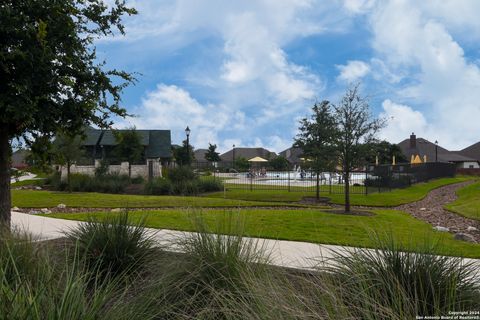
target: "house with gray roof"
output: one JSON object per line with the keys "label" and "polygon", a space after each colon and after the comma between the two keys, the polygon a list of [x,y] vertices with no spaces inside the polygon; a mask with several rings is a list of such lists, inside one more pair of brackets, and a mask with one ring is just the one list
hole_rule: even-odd
{"label": "house with gray roof", "polygon": [[404,140],[398,144],[404,155],[414,163],[437,162],[455,163],[457,168],[480,168],[479,160],[462,153],[450,151],[434,143],[422,138],[417,138],[413,132],[409,139]]}
{"label": "house with gray roof", "polygon": [[[170,130],[136,130],[140,138],[140,142],[144,147],[144,160],[151,159],[158,159],[163,163],[168,162],[172,158],[171,135]],[[93,159],[102,159],[111,156],[114,148],[118,143],[113,130],[107,130],[87,128],[84,134],[84,140],[83,145],[86,150],[86,154]],[[127,130],[115,130],[121,132]]]}
{"label": "house with gray roof", "polygon": [[302,156],[303,158],[303,151],[300,147],[291,147],[279,153],[279,155],[287,159],[288,162],[293,165],[298,165],[303,163]]}
{"label": "house with gray roof", "polygon": [[480,142],[478,142],[468,147],[456,152],[457,153],[463,156],[464,156],[475,159],[476,160],[479,162],[480,162]]}
{"label": "house with gray roof", "polygon": [[232,162],[236,159],[240,158],[251,159],[255,157],[260,157],[267,160],[271,159],[277,156],[276,153],[260,147],[254,148],[236,147],[220,155],[221,160],[224,162]]}

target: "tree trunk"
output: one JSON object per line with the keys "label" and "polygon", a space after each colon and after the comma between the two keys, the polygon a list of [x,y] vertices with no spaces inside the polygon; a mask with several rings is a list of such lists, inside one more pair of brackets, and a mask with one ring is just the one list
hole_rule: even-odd
{"label": "tree trunk", "polygon": [[349,182],[350,184],[349,177],[349,171],[345,172],[344,180],[345,186],[345,212],[349,213],[350,211],[350,197]]}
{"label": "tree trunk", "polygon": [[319,198],[319,193],[320,189],[319,180],[319,173],[317,170],[316,175],[316,199],[318,202]]}
{"label": "tree trunk", "polygon": [[0,129],[0,228],[5,228],[10,229],[11,213],[10,173],[11,165],[11,156],[10,158],[11,148],[7,131]]}

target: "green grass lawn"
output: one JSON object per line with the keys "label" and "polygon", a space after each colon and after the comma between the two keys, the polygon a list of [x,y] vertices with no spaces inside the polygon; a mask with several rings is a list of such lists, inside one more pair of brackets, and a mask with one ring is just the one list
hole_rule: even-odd
{"label": "green grass lawn", "polygon": [[462,215],[469,218],[480,220],[480,181],[460,189],[457,192],[458,197],[456,201],[446,205],[445,208],[454,212]]}
{"label": "green grass lawn", "polygon": [[[433,180],[425,183],[419,183],[407,188],[394,190],[389,192],[365,194],[351,194],[351,204],[354,205],[368,206],[391,207],[419,200],[426,196],[429,191],[442,186],[454,183],[465,181],[472,178],[467,177],[458,177],[454,178],[445,178]],[[226,199],[233,199],[255,201],[298,201],[307,196],[313,197],[316,194],[312,191],[296,191],[288,192],[288,190],[253,190],[253,191],[242,189],[228,189],[226,193]],[[322,189],[321,196],[331,198],[331,202],[337,204],[344,204],[344,198],[343,194],[330,194],[325,190]],[[206,197],[224,198],[224,193],[222,192],[206,195]]]}
{"label": "green grass lawn", "polygon": [[[371,239],[371,232],[376,232],[381,235],[390,234],[404,244],[423,244],[425,239],[440,241],[438,253],[442,254],[480,258],[480,245],[472,244],[454,240],[452,235],[447,233],[439,233],[432,230],[431,226],[408,215],[399,211],[391,210],[375,210],[376,216],[353,216],[328,213],[313,209],[294,210],[280,209],[282,210],[244,209],[240,214],[245,224],[245,234],[249,236],[329,244],[336,244],[363,247],[374,247],[376,242]],[[148,227],[190,231],[194,231],[193,217],[198,216],[213,229],[223,219],[228,219],[228,211],[219,209],[191,210],[167,209],[169,210],[149,211],[145,212],[137,211],[130,212],[130,217],[135,221],[145,217],[145,222]],[[78,220],[86,220],[89,216],[102,217],[113,213],[102,212],[91,214],[82,213],[74,214],[51,214],[50,217]]]}
{"label": "green grass lawn", "polygon": [[11,182],[11,187],[18,187],[31,185],[35,186],[42,185],[42,184],[44,180],[43,178],[41,179],[32,179],[20,181],[12,183]]}
{"label": "green grass lawn", "polygon": [[95,193],[75,193],[44,191],[27,190],[12,190],[12,206],[33,208],[54,207],[61,203],[63,203],[70,207],[108,208],[113,207],[149,208],[162,207],[249,207],[282,206],[292,206],[302,207],[301,205],[280,203],[278,202],[268,202],[248,201],[233,199],[210,198],[202,197],[164,196],[134,195],[113,194]]}

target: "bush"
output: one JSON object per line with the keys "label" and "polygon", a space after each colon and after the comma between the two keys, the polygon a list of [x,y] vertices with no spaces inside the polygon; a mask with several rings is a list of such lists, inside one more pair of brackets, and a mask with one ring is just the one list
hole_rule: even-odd
{"label": "bush", "polygon": [[[14,233],[10,235],[3,234],[0,240],[0,319],[119,319],[120,314],[125,319],[140,311],[133,306],[124,307],[124,297],[119,292],[114,283],[108,283],[98,278],[94,286],[89,285],[89,278],[84,274],[78,271],[77,261],[71,264],[60,264],[66,261],[58,250],[49,252],[48,245],[39,244],[31,241],[28,235]],[[52,259],[51,253],[57,254],[57,260]]]}
{"label": "bush", "polygon": [[173,190],[173,188],[172,183],[168,180],[164,178],[156,178],[146,183],[145,186],[144,192],[147,194],[154,195],[167,195],[172,194]]}
{"label": "bush", "polygon": [[67,233],[68,237],[77,242],[80,256],[85,259],[87,269],[95,273],[99,272],[103,275],[111,275],[115,276],[136,273],[140,271],[153,251],[153,241],[147,234],[142,220],[136,224],[132,224],[128,217],[128,212],[124,212],[101,220],[91,218],[85,223]]}
{"label": "bush", "polygon": [[181,166],[172,169],[168,171],[167,178],[173,183],[177,183],[188,181],[196,180],[199,178],[198,177],[192,169],[191,167],[185,166]]}
{"label": "bush", "polygon": [[95,167],[95,176],[98,177],[102,177],[108,174],[109,170],[109,162],[106,160],[101,160],[100,163],[100,167],[99,165],[96,169]]}
{"label": "bush", "polygon": [[444,315],[453,310],[477,310],[480,306],[480,286],[476,279],[478,271],[473,263],[464,262],[459,258],[440,256],[433,254],[434,246],[427,243],[424,248],[413,248],[422,253],[414,253],[411,248],[399,245],[391,239],[387,240],[380,240],[376,237],[381,249],[359,249],[349,253],[338,253],[336,259],[336,266],[330,270],[338,282],[339,293],[344,303],[357,313],[358,318],[392,318],[401,319],[414,318],[418,315],[429,316],[438,315]]}
{"label": "bush", "polygon": [[[159,318],[198,319],[245,319],[245,311],[241,308],[254,308],[261,296],[256,296],[249,289],[251,284],[258,282],[266,273],[263,263],[268,260],[256,241],[244,239],[242,235],[242,221],[231,217],[226,224],[217,225],[216,233],[211,233],[199,217],[194,219],[195,228],[200,232],[185,235],[185,237],[178,239],[177,245],[185,254],[170,262],[169,276],[161,278],[158,282],[158,286],[151,291],[163,308],[156,308]],[[257,314],[252,319],[265,319]],[[227,233],[231,235],[221,235]]]}
{"label": "bush", "polygon": [[145,180],[142,176],[136,176],[130,179],[132,184],[142,184],[146,181]]}
{"label": "bush", "polygon": [[199,182],[199,188],[200,192],[211,192],[222,191],[223,189],[223,184],[220,179],[216,179],[208,178],[206,179],[200,179]]}
{"label": "bush", "polygon": [[[110,174],[102,176],[94,176],[94,177],[83,174],[70,174],[70,190],[74,192],[90,192],[113,193],[123,193],[127,186],[131,184],[130,178],[126,175]],[[61,181],[60,177],[60,173],[56,173],[47,180],[46,184],[51,184],[54,190],[65,191],[69,189],[66,181]]]}

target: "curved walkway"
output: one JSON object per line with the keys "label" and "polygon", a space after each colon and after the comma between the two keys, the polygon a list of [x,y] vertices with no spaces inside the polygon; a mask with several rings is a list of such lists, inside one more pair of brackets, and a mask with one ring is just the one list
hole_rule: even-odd
{"label": "curved walkway", "polygon": [[[426,222],[434,226],[440,226],[448,228],[451,233],[463,233],[471,235],[480,244],[480,221],[467,218],[444,209],[444,205],[457,199],[456,191],[461,188],[473,183],[473,180],[441,187],[433,190],[428,193],[426,197],[421,200],[395,207],[395,209],[409,213],[416,218]],[[476,231],[468,230],[470,226],[478,229]]]}

